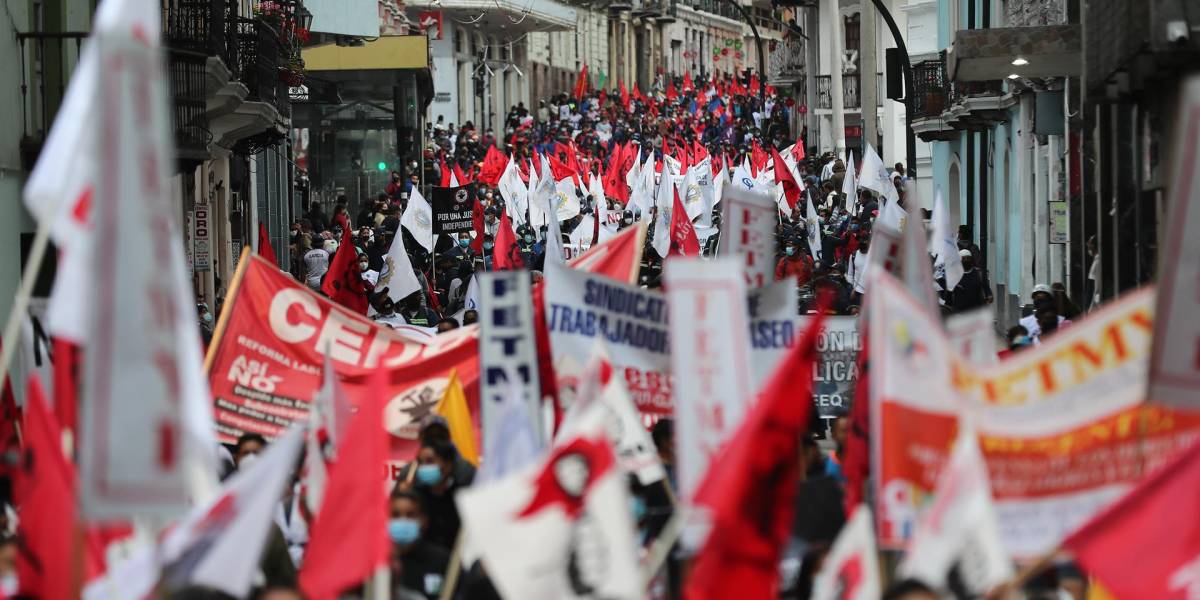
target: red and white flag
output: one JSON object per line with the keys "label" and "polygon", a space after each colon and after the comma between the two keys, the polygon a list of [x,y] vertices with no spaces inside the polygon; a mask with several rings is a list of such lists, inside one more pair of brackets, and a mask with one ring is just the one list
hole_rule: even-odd
{"label": "red and white flag", "polygon": [[1121,499],[1096,515],[1064,541],[1063,547],[1071,551],[1084,569],[1102,582],[1115,598],[1155,598],[1169,600],[1191,600],[1200,596],[1200,515],[1195,508],[1196,498],[1200,497],[1200,443],[1195,443],[1145,479]]}
{"label": "red and white flag", "polygon": [[813,582],[812,600],[878,600],[882,592],[871,510],[863,504],[858,506],[839,534]]}
{"label": "red and white flag", "polygon": [[314,396],[309,417],[309,424],[306,435],[306,450],[304,474],[306,504],[313,515],[318,513],[328,480],[328,462],[336,458],[336,449],[345,437],[345,432],[353,416],[353,410],[350,400],[339,383],[336,371],[328,354],[324,356],[321,387]]}
{"label": "red and white flag", "polygon": [[163,538],[159,548],[159,556],[163,566],[162,585],[167,589],[179,589],[191,586],[202,586],[219,590],[234,597],[246,597],[249,593],[272,526],[272,515],[292,477],[292,473],[303,444],[304,435],[301,426],[296,426],[268,446],[266,450],[252,462],[243,459],[241,469],[225,482],[221,493],[214,499],[195,508]]}
{"label": "red and white flag", "polygon": [[187,511],[191,500],[203,499],[216,490],[215,438],[209,392],[203,376],[194,300],[176,227],[177,209],[171,195],[170,170],[175,160],[168,88],[159,31],[161,7],[155,0],[128,0],[104,3],[91,39],[103,74],[89,99],[96,114],[85,125],[95,129],[90,141],[95,170],[93,239],[87,260],[93,276],[83,296],[89,298],[88,333],[84,354],[81,490],[84,510],[91,518],[176,517]]}
{"label": "red and white flag", "polygon": [[563,441],[544,461],[495,481],[466,488],[457,494],[456,500],[465,530],[499,593],[506,598],[553,599],[589,598],[638,599],[645,595],[635,552],[637,546],[626,481],[604,432],[596,429]]}

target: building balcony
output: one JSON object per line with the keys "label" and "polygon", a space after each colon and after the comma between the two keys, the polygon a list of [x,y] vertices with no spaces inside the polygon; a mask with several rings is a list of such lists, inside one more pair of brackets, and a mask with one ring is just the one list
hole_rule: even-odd
{"label": "building balcony", "polygon": [[31,171],[38,157],[65,93],[68,82],[77,66],[86,32],[31,32],[17,34],[21,60],[20,94],[21,98],[22,128],[19,141],[21,168],[25,171]]}
{"label": "building balcony", "polygon": [[1013,74],[1032,79],[1062,77],[1078,77],[1082,72],[1081,27],[1076,24],[961,30],[957,32],[953,45],[946,53],[946,63],[950,80],[958,82],[971,82],[1001,80]]}
{"label": "building balcony", "polygon": [[806,71],[805,40],[798,37],[790,37],[779,41],[771,40],[767,45],[767,68],[768,82],[773,85],[791,85],[804,82]]}
{"label": "building balcony", "polygon": [[[862,110],[860,93],[861,85],[860,73],[842,74],[843,90],[843,109],[858,111]],[[816,79],[817,89],[817,110],[832,110],[832,95],[831,88],[832,80],[830,75],[818,75]],[[877,73],[877,108],[883,106],[884,90],[883,73]]]}
{"label": "building balcony", "polygon": [[957,137],[958,131],[945,120],[944,113],[952,101],[952,90],[946,77],[944,60],[940,59],[925,61],[913,65],[914,88],[912,97],[913,111],[912,127],[917,136],[924,141],[949,141]]}
{"label": "building balcony", "polygon": [[531,3],[520,0],[443,0],[437,5],[447,23],[460,22],[471,23],[472,28],[487,31],[502,31],[508,34],[519,34],[538,31],[554,32],[571,31],[576,28],[576,13],[574,9],[555,0],[540,0]]}

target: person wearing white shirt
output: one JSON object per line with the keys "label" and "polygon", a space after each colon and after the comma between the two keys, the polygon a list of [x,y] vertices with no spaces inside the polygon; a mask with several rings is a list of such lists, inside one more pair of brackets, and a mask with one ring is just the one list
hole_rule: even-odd
{"label": "person wearing white shirt", "polygon": [[[1040,345],[1040,337],[1043,332],[1038,316],[1038,310],[1045,307],[1055,308],[1051,287],[1045,284],[1037,284],[1033,289],[1031,296],[1035,308],[1033,313],[1019,320],[1019,324],[1028,331],[1028,335],[1035,345]],[[1070,323],[1063,316],[1057,315],[1057,322],[1060,327],[1065,323]]]}
{"label": "person wearing white shirt", "polygon": [[846,281],[850,284],[854,293],[859,294],[865,294],[866,272],[868,265],[868,255],[870,239],[865,237],[860,243],[859,247],[849,262],[845,276]]}

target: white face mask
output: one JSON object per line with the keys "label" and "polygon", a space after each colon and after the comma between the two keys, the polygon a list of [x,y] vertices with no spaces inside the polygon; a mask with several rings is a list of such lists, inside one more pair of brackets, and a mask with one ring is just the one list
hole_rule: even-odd
{"label": "white face mask", "polygon": [[11,573],[0,577],[0,593],[3,593],[5,597],[13,597],[18,593],[19,583],[16,573]]}

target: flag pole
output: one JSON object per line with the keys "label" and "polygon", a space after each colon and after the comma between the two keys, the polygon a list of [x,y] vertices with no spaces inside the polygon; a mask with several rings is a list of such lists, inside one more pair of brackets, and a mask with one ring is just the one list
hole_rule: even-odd
{"label": "flag pole", "polygon": [[[35,283],[44,259],[49,240],[49,227],[51,218],[38,219],[38,226],[7,323],[0,338],[0,390],[8,380],[9,367],[19,345],[19,334],[21,322],[28,311]],[[56,215],[62,199],[57,198],[48,214]],[[17,431],[19,441],[22,440],[19,427]]]}
{"label": "flag pole", "polygon": [[461,564],[461,549],[463,544],[464,534],[464,530],[460,528],[443,580],[444,584],[437,600],[450,600],[457,586]]}
{"label": "flag pole", "polygon": [[659,536],[651,547],[643,568],[641,589],[648,588],[654,576],[662,566],[668,556],[671,549],[679,539],[683,531],[685,522],[689,512],[686,507],[679,507],[668,521]]}

